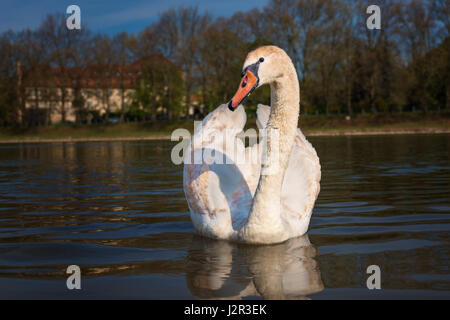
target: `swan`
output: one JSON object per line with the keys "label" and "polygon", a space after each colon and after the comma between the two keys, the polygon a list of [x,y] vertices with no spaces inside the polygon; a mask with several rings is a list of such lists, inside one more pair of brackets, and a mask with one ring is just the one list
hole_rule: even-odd
{"label": "swan", "polygon": [[[262,46],[248,53],[243,66],[241,83],[236,93],[228,104],[222,104],[204,118],[201,124],[197,126],[185,154],[183,176],[183,185],[193,224],[199,234],[211,238],[257,244],[273,244],[306,234],[314,205],[320,189],[321,168],[316,151],[297,127],[300,108],[300,92],[297,74],[293,63],[284,50],[275,46]],[[261,148],[261,143],[246,147],[238,136],[243,129],[246,122],[246,114],[241,103],[255,89],[267,84],[271,87],[271,106],[257,105],[257,127],[266,133],[266,148]],[[223,161],[210,161],[219,158]],[[229,149],[230,141],[234,147]],[[256,158],[256,162],[247,160]],[[242,158],[246,161],[235,161]]]}

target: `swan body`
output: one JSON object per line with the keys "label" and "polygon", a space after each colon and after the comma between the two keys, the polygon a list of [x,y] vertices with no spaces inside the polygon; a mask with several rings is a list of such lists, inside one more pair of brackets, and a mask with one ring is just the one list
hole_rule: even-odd
{"label": "swan body", "polygon": [[[282,49],[272,46],[265,46],[250,52],[244,64],[244,71],[248,69],[255,71],[254,64],[259,64],[256,69],[259,80],[254,87],[266,84],[271,85],[271,106],[258,105],[257,114],[258,129],[266,131],[267,148],[262,147],[262,142],[246,147],[238,136],[246,122],[246,114],[243,107],[240,103],[243,99],[232,100],[229,105],[221,105],[209,114],[196,129],[185,155],[184,175],[183,184],[191,215],[191,219],[197,232],[208,237],[250,243],[270,244],[282,242],[290,238],[301,236],[307,231],[314,204],[320,189],[320,164],[316,151],[297,127],[299,112],[299,90],[297,74],[291,60]],[[240,90],[250,90],[243,79],[236,95],[244,95]]]}

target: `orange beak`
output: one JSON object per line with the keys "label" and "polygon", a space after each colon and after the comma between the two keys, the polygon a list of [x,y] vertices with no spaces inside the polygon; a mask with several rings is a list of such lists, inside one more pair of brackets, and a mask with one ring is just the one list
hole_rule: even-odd
{"label": "orange beak", "polygon": [[239,87],[237,91],[231,100],[228,106],[230,110],[234,111],[234,109],[238,107],[253,91],[258,85],[259,81],[259,79],[253,72],[248,69],[247,68],[244,75],[241,80]]}

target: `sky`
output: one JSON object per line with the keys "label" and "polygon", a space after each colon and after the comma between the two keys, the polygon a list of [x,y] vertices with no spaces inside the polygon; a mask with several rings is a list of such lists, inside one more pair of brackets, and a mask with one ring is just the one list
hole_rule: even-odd
{"label": "sky", "polygon": [[33,30],[38,27],[47,14],[59,12],[65,13],[68,6],[74,4],[80,6],[82,26],[86,25],[91,31],[112,35],[119,32],[126,31],[130,33],[138,32],[158,19],[158,15],[168,9],[183,6],[197,6],[201,12],[208,12],[214,17],[222,16],[227,17],[238,11],[246,11],[254,7],[262,8],[269,0],[165,0],[161,1],[149,0],[89,0],[73,0],[69,1],[63,0],[18,0],[14,1],[8,0],[0,0],[0,33],[10,29],[14,31],[18,31],[28,27]]}

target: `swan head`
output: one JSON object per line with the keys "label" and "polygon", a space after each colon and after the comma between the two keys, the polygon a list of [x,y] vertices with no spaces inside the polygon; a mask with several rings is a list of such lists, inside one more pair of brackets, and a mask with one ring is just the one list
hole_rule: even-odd
{"label": "swan head", "polygon": [[284,50],[275,46],[262,46],[248,53],[245,61],[243,67],[240,84],[236,93],[230,101],[228,105],[228,108],[233,111],[257,88],[263,85],[273,83],[286,74],[292,64],[291,60]]}

